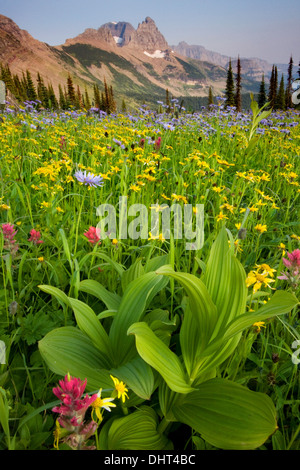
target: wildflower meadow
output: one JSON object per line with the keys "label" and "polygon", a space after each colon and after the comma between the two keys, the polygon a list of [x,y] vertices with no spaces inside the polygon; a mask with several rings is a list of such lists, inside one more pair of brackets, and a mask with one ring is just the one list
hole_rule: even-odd
{"label": "wildflower meadow", "polygon": [[0,116],[0,444],[1,450],[173,450],[185,452],[204,450],[300,450],[299,402],[300,335],[299,324],[300,264],[300,110],[275,111],[259,107],[252,97],[251,110],[238,113],[234,107],[225,107],[222,99],[196,113],[183,110],[174,99],[170,108],[149,109],[145,104],[134,112],[107,113],[96,108],[47,111],[31,100],[16,108],[8,103]]}

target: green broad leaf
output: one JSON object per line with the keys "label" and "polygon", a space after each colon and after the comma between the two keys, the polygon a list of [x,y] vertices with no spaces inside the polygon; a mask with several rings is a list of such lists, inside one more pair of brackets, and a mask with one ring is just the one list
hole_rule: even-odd
{"label": "green broad leaf", "polygon": [[77,324],[82,331],[87,334],[94,344],[103,354],[106,359],[107,366],[109,367],[112,359],[112,353],[108,336],[105,330],[93,310],[88,305],[81,301],[67,296],[64,292],[57,288],[52,286],[41,285],[39,286],[41,290],[54,296],[62,303],[66,304],[73,310]]}
{"label": "green broad leaf", "polygon": [[107,357],[108,363],[112,360],[112,353],[111,349],[108,335],[94,312],[88,305],[81,301],[77,299],[69,298],[69,302],[72,309],[73,309],[77,324],[81,330],[88,336],[96,347]]}
{"label": "green broad leaf", "polygon": [[118,294],[109,292],[108,290],[97,281],[89,279],[80,282],[79,286],[79,290],[92,295],[102,301],[106,305],[107,309],[112,310],[118,310],[121,300],[121,298]]}
{"label": "green broad leaf", "polygon": [[92,391],[102,388],[112,388],[112,382],[107,369],[107,363],[101,352],[97,349],[89,338],[77,328],[73,327],[63,327],[50,331],[38,344],[40,353],[49,368],[55,373],[63,376],[69,372],[71,376],[87,379],[87,390]]}
{"label": "green broad leaf", "polygon": [[56,298],[62,305],[68,305],[69,307],[69,299],[67,295],[61,290],[53,286],[47,285],[39,285],[38,287],[44,292],[49,294]]}
{"label": "green broad leaf", "polygon": [[124,292],[126,288],[129,284],[130,282],[144,274],[144,267],[143,267],[141,259],[137,259],[129,268],[129,269],[124,272],[121,279],[122,291]]}
{"label": "green broad leaf", "polygon": [[146,400],[150,399],[154,389],[154,377],[152,369],[140,356],[137,356],[129,362],[115,369],[111,369],[111,374],[127,384],[128,388],[132,389],[135,394],[142,398]]}
{"label": "green broad leaf", "polygon": [[135,335],[137,351],[144,361],[148,363],[152,367],[161,375],[170,388],[172,390],[179,393],[190,393],[193,389],[187,381],[184,369],[177,355],[170,350],[164,342],[160,340],[145,322],[140,322],[132,325],[128,330],[128,335]]}
{"label": "green broad leaf", "polygon": [[172,445],[164,435],[159,433],[157,429],[158,425],[158,419],[154,410],[150,407],[142,406],[138,410],[127,416],[113,420],[107,434],[107,450],[157,450],[172,449]]}
{"label": "green broad leaf", "polygon": [[293,308],[300,304],[295,295],[291,293],[285,291],[279,290],[273,295],[268,303],[259,308],[256,312],[244,314],[238,317],[230,324],[226,330],[224,337],[225,340],[253,325],[256,321],[263,321],[278,315],[289,313]]}
{"label": "green broad leaf", "polygon": [[268,396],[259,392],[251,391],[245,387],[225,379],[214,378],[199,385],[198,390],[184,396],[182,402],[175,404],[172,410],[177,420],[187,425],[200,434],[203,439],[217,448],[227,450],[253,450],[262,445],[277,429],[276,412],[273,402]]}
{"label": "green broad leaf", "polygon": [[238,317],[227,326],[225,331],[217,336],[208,346],[203,353],[203,357],[208,356],[224,347],[230,339],[239,334],[246,329],[252,326],[255,322],[264,321],[275,316],[288,313],[300,303],[294,294],[282,290],[276,291],[269,302],[261,307],[255,312],[251,313],[249,312]]}
{"label": "green broad leaf", "polygon": [[162,266],[169,263],[169,254],[166,255],[156,256],[149,259],[147,261],[145,265],[145,273],[147,272],[151,272],[155,271]]}
{"label": "green broad leaf", "polygon": [[218,320],[212,337],[216,336],[218,332],[224,330],[225,326],[235,318],[243,313],[246,308],[247,292],[246,281],[246,274],[242,265],[231,252],[229,247],[227,233],[225,227],[223,227],[213,245],[211,250],[203,280],[213,301],[217,308],[218,316]]}
{"label": "green broad leaf", "polygon": [[9,424],[9,406],[6,394],[6,391],[2,388],[0,386],[0,423],[4,432],[8,439],[9,439],[10,435]]}
{"label": "green broad leaf", "polygon": [[169,276],[178,281],[184,288],[189,300],[189,307],[198,325],[198,330],[197,332],[200,336],[200,340],[209,340],[217,320],[217,310],[204,283],[199,278],[192,274],[176,272],[168,265],[156,270],[157,274],[161,274]]}
{"label": "green broad leaf", "polygon": [[156,294],[167,285],[168,280],[161,276],[157,276],[154,272],[149,272],[132,281],[127,287],[122,298],[117,314],[114,316],[109,335],[113,351],[114,357],[119,359],[119,365],[127,362],[136,355],[136,351],[134,347],[134,342],[132,337],[127,336],[127,330],[132,324],[140,320],[146,308],[150,303]]}

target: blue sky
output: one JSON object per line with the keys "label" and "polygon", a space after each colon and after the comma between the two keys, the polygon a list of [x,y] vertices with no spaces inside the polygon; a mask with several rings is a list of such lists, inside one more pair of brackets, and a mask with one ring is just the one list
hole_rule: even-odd
{"label": "blue sky", "polygon": [[288,63],[291,54],[296,67],[300,60],[300,9],[299,0],[147,0],[50,0],[0,0],[0,13],[13,19],[20,28],[27,30],[33,37],[52,45],[63,44],[67,38],[76,36],[88,28],[97,28],[109,21],[128,21],[136,28],[147,16],[151,17],[170,45],[185,41],[189,44],[199,44],[211,50],[233,57],[257,57],[267,60],[271,63]]}

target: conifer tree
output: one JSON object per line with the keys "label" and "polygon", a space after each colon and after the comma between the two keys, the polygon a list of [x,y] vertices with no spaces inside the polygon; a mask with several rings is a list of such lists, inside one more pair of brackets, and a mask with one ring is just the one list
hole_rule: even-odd
{"label": "conifer tree", "polygon": [[83,107],[83,104],[82,95],[78,84],[77,86],[76,96],[75,98],[76,108],[79,109]]}
{"label": "conifer tree", "polygon": [[53,109],[57,109],[58,107],[58,103],[53,87],[51,83],[48,86],[47,92],[48,98],[48,106]]}
{"label": "conifer tree", "polygon": [[237,65],[236,85],[235,103],[236,109],[239,112],[241,112],[242,107],[241,96],[241,87],[242,89],[241,82],[241,64],[240,59],[238,56]]}
{"label": "conifer tree", "polygon": [[214,104],[214,99],[211,85],[209,88],[208,101],[208,105]]}
{"label": "conifer tree", "polygon": [[48,99],[49,101],[48,91],[46,87],[42,78],[38,72],[37,77],[37,96],[39,100],[40,100],[43,107],[47,108],[49,104]]}
{"label": "conifer tree", "polygon": [[225,94],[226,99],[225,104],[226,108],[228,106],[233,106],[235,105],[234,86],[233,72],[232,71],[231,59],[230,58],[229,65],[227,75],[226,87]]}
{"label": "conifer tree", "polygon": [[169,113],[171,109],[170,102],[169,94],[169,90],[167,88],[166,90],[166,112]]}
{"label": "conifer tree", "polygon": [[8,65],[4,66],[1,63],[1,66],[0,79],[5,82],[6,87],[11,93],[16,94],[16,92],[13,75],[12,74]]}
{"label": "conifer tree", "polygon": [[126,103],[124,98],[123,97],[122,104],[121,108],[123,113],[126,113],[127,112],[127,108]]}
{"label": "conifer tree", "polygon": [[101,109],[102,105],[102,102],[99,89],[97,85],[95,83],[93,88],[94,96],[94,106],[99,109]]}
{"label": "conifer tree", "polygon": [[268,100],[270,102],[270,106],[271,108],[275,108],[276,103],[277,91],[277,68],[274,64],[272,67],[272,73],[271,73],[269,89]]}
{"label": "conifer tree", "polygon": [[37,95],[36,91],[31,75],[30,71],[27,68],[26,73],[25,81],[26,85],[26,96],[29,101],[36,101],[37,99]]}
{"label": "conifer tree", "polygon": [[64,92],[63,91],[61,84],[60,83],[58,87],[59,91],[59,105],[60,109],[65,110],[67,107],[67,105]]}
{"label": "conifer tree", "polygon": [[85,86],[84,101],[85,109],[89,110],[91,108],[91,104],[87,89]]}
{"label": "conifer tree", "polygon": [[258,102],[259,108],[260,108],[265,105],[265,104],[267,100],[265,84],[264,74],[263,73],[260,86],[258,98]]}
{"label": "conifer tree", "polygon": [[67,80],[67,98],[68,106],[75,106],[76,102],[76,96],[73,82],[72,78],[69,73]]}
{"label": "conifer tree", "polygon": [[291,55],[288,68],[287,84],[286,88],[285,101],[286,108],[291,108],[292,106],[292,91],[291,86],[292,88],[292,84],[293,60]]}

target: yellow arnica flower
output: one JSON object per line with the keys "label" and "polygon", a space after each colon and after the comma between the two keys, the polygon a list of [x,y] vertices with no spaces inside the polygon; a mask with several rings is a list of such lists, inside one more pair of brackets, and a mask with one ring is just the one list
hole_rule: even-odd
{"label": "yellow arnica flower", "polygon": [[258,333],[260,332],[262,327],[266,328],[265,323],[266,322],[261,321],[259,322],[255,322],[252,326],[256,328],[256,332]]}
{"label": "yellow arnica flower", "polygon": [[227,217],[221,212],[215,217],[217,218],[217,222],[222,221],[220,220],[228,219],[228,217]]}
{"label": "yellow arnica flower", "polygon": [[128,389],[126,388],[126,384],[125,384],[121,381],[111,375],[110,376],[113,381],[115,386],[115,390],[116,390],[118,394],[118,398],[121,398],[123,403],[124,403],[126,398],[129,398],[126,392],[128,392]]}
{"label": "yellow arnica flower", "polygon": [[162,233],[157,236],[152,235],[152,234],[153,233],[149,232],[149,236],[148,240],[156,240],[156,239],[162,242],[166,241],[165,240],[165,238],[164,238]]}
{"label": "yellow arnica flower", "polygon": [[101,422],[103,418],[103,409],[104,409],[110,412],[110,408],[115,407],[117,406],[111,402],[115,399],[111,397],[107,398],[101,398],[102,388],[98,391],[97,397],[91,405],[92,409],[92,419],[93,417],[94,412],[95,413],[99,421]]}
{"label": "yellow arnica flower", "polygon": [[269,287],[271,282],[275,282],[275,280],[267,277],[268,276],[268,272],[260,273],[256,271],[250,271],[246,279],[246,284],[249,288],[252,284],[253,286],[253,293],[257,292],[261,287],[263,285]]}
{"label": "yellow arnica flower", "polygon": [[266,225],[258,224],[254,227],[258,232],[262,233],[267,231],[267,227]]}

